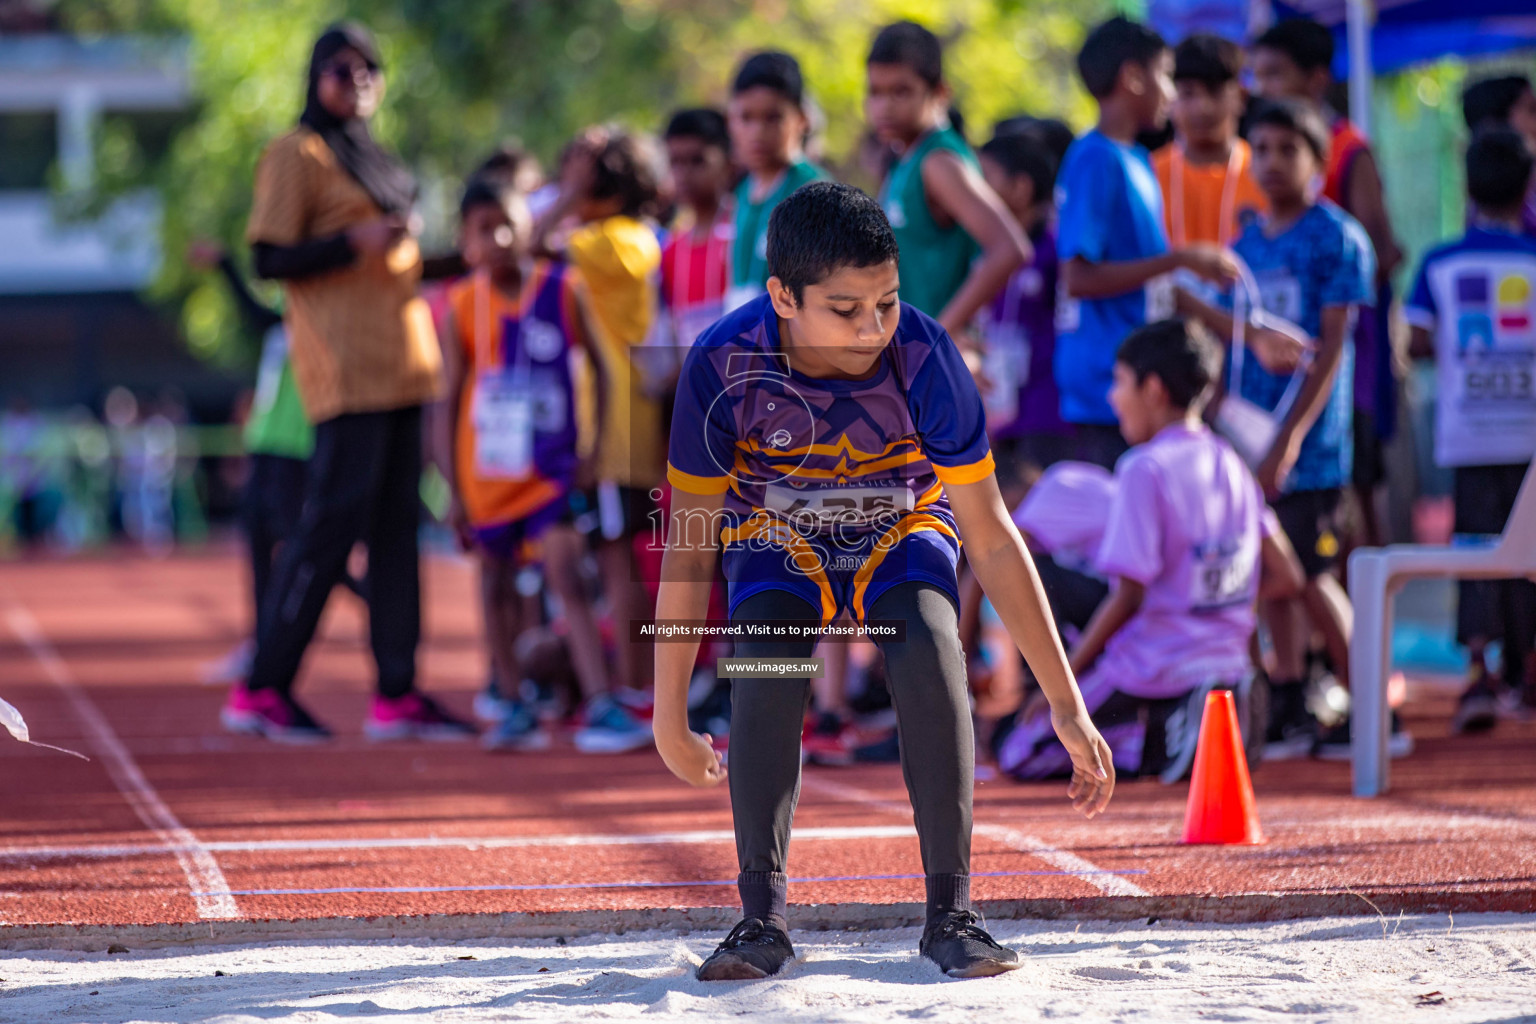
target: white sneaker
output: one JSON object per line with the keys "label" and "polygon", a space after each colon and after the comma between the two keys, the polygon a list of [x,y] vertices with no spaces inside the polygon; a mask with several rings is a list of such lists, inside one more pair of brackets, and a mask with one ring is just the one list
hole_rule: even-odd
{"label": "white sneaker", "polygon": [[624,753],[652,745],[653,739],[651,725],[640,721],[624,707],[606,695],[589,701],[586,711],[587,724],[575,733],[574,744],[579,752],[597,754]]}

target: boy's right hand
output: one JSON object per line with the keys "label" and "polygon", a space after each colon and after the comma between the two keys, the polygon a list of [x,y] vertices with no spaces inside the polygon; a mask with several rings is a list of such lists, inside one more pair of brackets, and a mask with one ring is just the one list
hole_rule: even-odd
{"label": "boy's right hand", "polygon": [[1315,346],[1300,327],[1285,320],[1257,310],[1249,327],[1247,342],[1266,370],[1276,374],[1289,374],[1295,371],[1307,352]]}
{"label": "boy's right hand", "polygon": [[1116,778],[1112,751],[1085,710],[1080,707],[1074,712],[1063,714],[1052,711],[1052,724],[1058,738],[1070,756],[1073,768],[1068,794],[1075,808],[1091,819],[1107,807],[1113,792]]}
{"label": "boy's right hand", "polygon": [[674,775],[693,786],[703,788],[715,786],[727,778],[727,771],[719,753],[711,744],[711,737],[695,733],[684,727],[679,731],[658,729],[655,736],[655,744],[665,764]]}
{"label": "boy's right hand", "polygon": [[1227,285],[1237,280],[1240,275],[1239,265],[1233,253],[1227,249],[1205,243],[1197,243],[1177,251],[1179,265],[1205,280],[1221,285]]}

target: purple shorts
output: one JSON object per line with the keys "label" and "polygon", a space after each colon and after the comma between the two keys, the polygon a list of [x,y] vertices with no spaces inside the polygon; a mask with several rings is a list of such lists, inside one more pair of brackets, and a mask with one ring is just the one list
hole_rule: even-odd
{"label": "purple shorts", "polygon": [[572,500],[572,493],[567,493],[552,500],[526,517],[512,521],[473,527],[476,548],[496,559],[531,561],[538,557],[532,549],[542,536],[555,526],[574,523],[577,513]]}

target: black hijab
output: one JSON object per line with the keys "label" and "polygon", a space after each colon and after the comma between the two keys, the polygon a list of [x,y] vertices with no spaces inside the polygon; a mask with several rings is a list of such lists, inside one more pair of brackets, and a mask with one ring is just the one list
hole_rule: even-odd
{"label": "black hijab", "polygon": [[299,121],[322,137],[346,170],[386,214],[405,214],[413,204],[418,188],[409,171],[379,145],[370,133],[365,119],[358,117],[342,119],[327,111],[318,98],[319,72],[337,53],[346,48],[356,50],[372,68],[379,67],[378,51],[370,33],[355,21],[333,24],[316,40],[309,65],[306,104]]}

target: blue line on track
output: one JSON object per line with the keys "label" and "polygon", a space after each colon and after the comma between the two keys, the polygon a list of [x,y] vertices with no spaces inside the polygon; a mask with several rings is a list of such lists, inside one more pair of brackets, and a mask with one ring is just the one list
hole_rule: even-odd
{"label": "blue line on track", "polygon": [[[286,896],[342,894],[428,894],[432,893],[538,891],[573,889],[674,888],[736,886],[736,879],[725,880],[671,881],[666,882],[642,881],[500,885],[403,887],[347,887],[304,889],[269,889],[231,890],[230,894],[236,896]],[[972,874],[973,878],[1104,875],[1132,875],[1147,874],[1145,870],[1130,869],[1124,870],[988,872]],[[793,884],[894,880],[915,880],[925,878],[920,874],[889,874],[792,878],[787,881]],[[193,892],[192,896],[207,895]]]}

